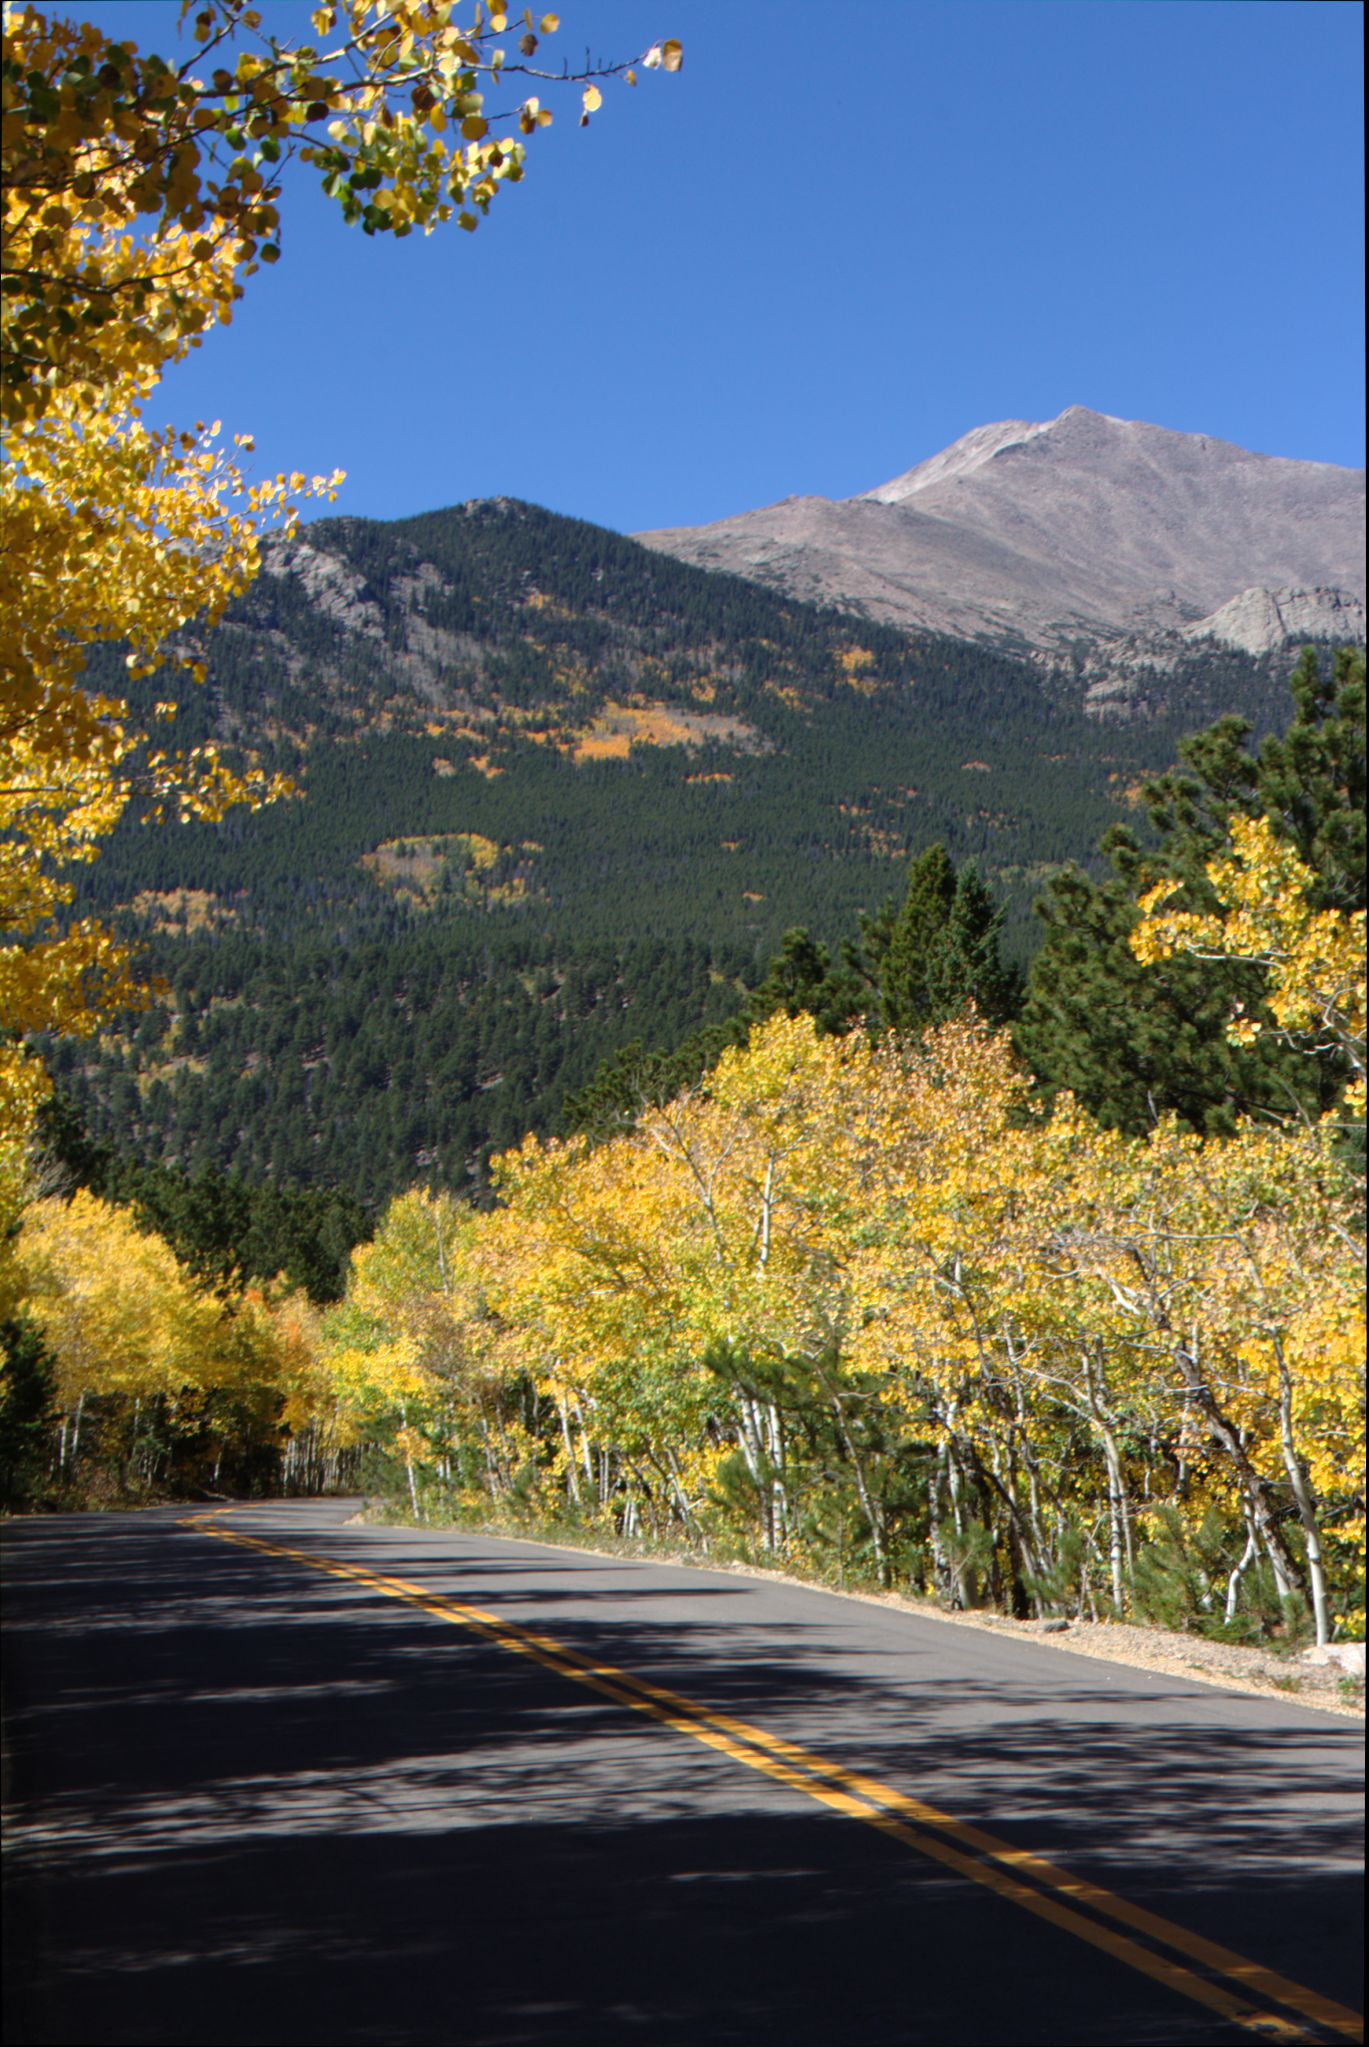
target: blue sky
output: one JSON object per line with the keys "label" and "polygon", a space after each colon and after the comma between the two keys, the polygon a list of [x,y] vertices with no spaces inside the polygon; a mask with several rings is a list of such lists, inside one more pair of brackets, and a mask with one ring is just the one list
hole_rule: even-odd
{"label": "blue sky", "polygon": [[[1196,0],[790,0],[561,0],[555,52],[629,55],[664,35],[684,40],[684,71],[607,91],[604,111],[582,132],[573,105],[531,147],[527,181],[502,195],[482,229],[390,244],[347,229],[314,188],[291,181],[280,265],[252,281],[237,320],[167,378],[150,411],[254,431],[264,467],[349,471],[339,511],[391,518],[478,496],[513,495],[626,531],[712,519],[802,492],[842,497],[874,486],[990,419],[1049,419],[1072,402],[1305,460],[1363,463],[1361,7]],[[67,10],[171,54],[177,11],[171,0],[106,0]],[[275,0],[269,18],[308,33],[303,0]]]}

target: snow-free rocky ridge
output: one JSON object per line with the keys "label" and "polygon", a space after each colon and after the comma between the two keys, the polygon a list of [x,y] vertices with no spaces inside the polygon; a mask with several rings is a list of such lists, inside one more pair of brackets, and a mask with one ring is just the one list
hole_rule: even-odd
{"label": "snow-free rocky ridge", "polygon": [[1007,421],[981,427],[892,480],[852,499],[800,497],[703,526],[640,533],[639,541],[689,562],[758,580],[807,600],[836,604],[894,624],[1050,653],[1206,637],[1258,654],[1303,637],[1343,640],[1364,638],[1365,472],[1255,453],[1217,439],[1114,418],[1075,405],[1048,423]]}

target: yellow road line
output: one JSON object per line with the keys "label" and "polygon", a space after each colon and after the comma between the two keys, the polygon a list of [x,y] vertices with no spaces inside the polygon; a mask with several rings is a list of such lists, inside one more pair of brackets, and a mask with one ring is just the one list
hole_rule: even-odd
{"label": "yellow road line", "polygon": [[[1348,2008],[1007,1842],[860,1773],[850,1771],[775,1735],[606,1664],[595,1663],[565,1645],[400,1579],[212,1525],[227,1509],[186,1519],[183,1526],[237,1545],[292,1561],[385,1594],[473,1632],[659,1722],[851,1818],[861,1820],[1262,2037],[1295,2042],[1313,2037],[1278,2012],[1252,2006],[1250,1996],[1267,1999],[1351,2041],[1363,2040],[1363,2021]],[[1081,1905],[1168,1947],[1240,1987],[1241,1996],[1073,1909]]]}

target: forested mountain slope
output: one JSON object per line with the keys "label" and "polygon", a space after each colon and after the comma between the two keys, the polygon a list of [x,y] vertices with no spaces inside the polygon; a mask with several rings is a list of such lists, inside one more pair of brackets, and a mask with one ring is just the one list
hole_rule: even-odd
{"label": "forested mountain slope", "polygon": [[[566,1096],[628,1041],[664,1046],[731,1012],[793,924],[833,941],[902,886],[906,856],[941,840],[957,864],[972,856],[1010,909],[1010,944],[1030,948],[1030,899],[1059,862],[1088,858],[1107,824],[1132,815],[1139,778],[1172,760],[1179,735],[1234,709],[1266,728],[1284,714],[1286,661],[1201,646],[1131,703],[1126,720],[1091,717],[1061,678],[981,646],[859,622],[678,561],[602,530],[512,502],[492,500],[391,524],[330,519],[269,550],[263,575],[210,641],[208,686],[183,698],[177,738],[219,737],[295,777],[298,799],[215,827],[122,831],[82,882],[83,905],[117,912],[146,936],[149,972],[163,983],[152,1008],[97,1045],[51,1047],[57,1069],[93,1131],[150,1158],[297,1185],[342,1185],[371,1203],[423,1177],[454,1187],[481,1181],[490,1152],[555,1122]],[[172,690],[157,676],[142,686],[150,699]]]}

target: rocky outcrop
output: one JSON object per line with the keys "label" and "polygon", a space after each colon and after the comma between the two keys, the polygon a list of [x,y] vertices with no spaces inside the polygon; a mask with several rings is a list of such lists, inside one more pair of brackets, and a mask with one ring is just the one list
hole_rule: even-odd
{"label": "rocky outcrop", "polygon": [[1366,608],[1361,600],[1344,589],[1288,589],[1276,591],[1257,586],[1242,592],[1211,615],[1184,629],[1184,637],[1189,640],[1210,639],[1255,655],[1273,652],[1292,641],[1363,642],[1366,636]]}
{"label": "rocky outcrop", "polygon": [[322,550],[300,537],[269,542],[262,552],[262,571],[268,575],[295,578],[316,610],[347,630],[377,640],[384,636],[383,614],[375,601],[365,595],[366,585],[362,576],[337,555]]}

